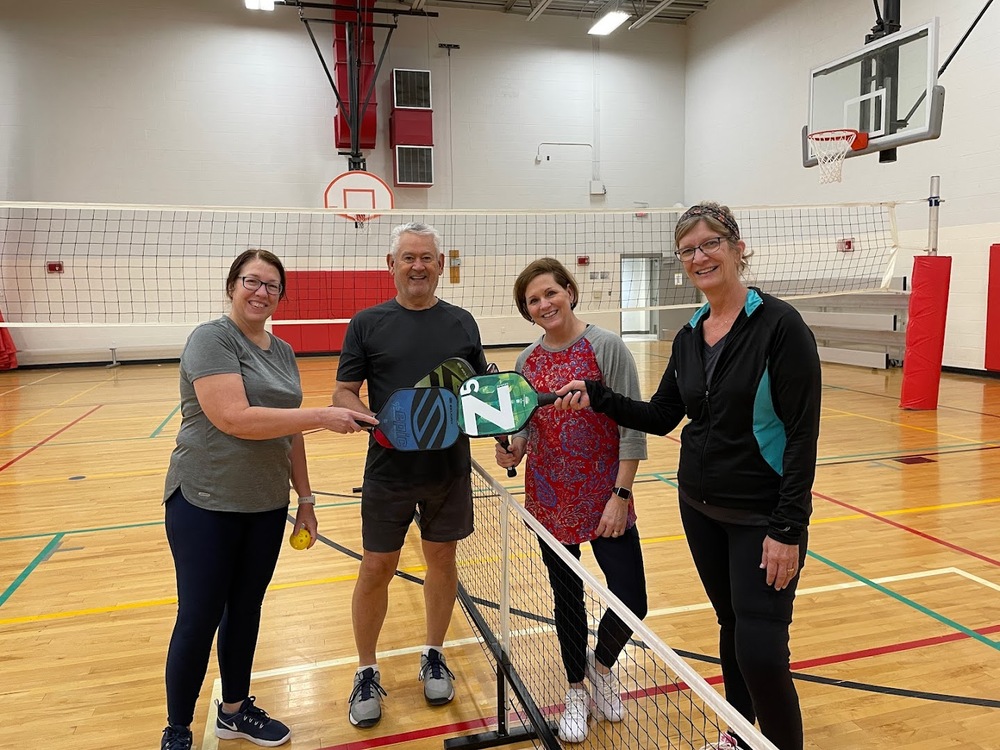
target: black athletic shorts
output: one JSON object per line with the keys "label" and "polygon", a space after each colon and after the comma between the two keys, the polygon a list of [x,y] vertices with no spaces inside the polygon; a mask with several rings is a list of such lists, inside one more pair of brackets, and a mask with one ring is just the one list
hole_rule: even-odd
{"label": "black athletic shorts", "polygon": [[432,542],[450,542],[465,538],[473,532],[473,511],[470,475],[437,484],[409,485],[365,479],[362,491],[362,536],[364,549],[373,552],[394,552],[402,548],[409,527],[419,510],[418,524],[422,539]]}

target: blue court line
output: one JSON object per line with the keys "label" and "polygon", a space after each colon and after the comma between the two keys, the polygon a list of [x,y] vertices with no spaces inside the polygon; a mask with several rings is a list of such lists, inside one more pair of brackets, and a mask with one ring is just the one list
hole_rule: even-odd
{"label": "blue court line", "polygon": [[152,433],[149,437],[152,438],[156,438],[181,408],[181,406],[179,402],[170,413]]}
{"label": "blue court line", "polygon": [[971,629],[964,626],[884,586],[862,576],[810,550],[806,554],[845,575],[870,587],[964,634],[970,638],[978,641],[1000,652],[1000,643],[992,640]]}
{"label": "blue court line", "polygon": [[45,560],[60,544],[64,536],[62,533],[57,533],[43,549],[38,553],[34,559],[10,585],[0,595],[0,607],[2,607],[6,602],[41,562]]}

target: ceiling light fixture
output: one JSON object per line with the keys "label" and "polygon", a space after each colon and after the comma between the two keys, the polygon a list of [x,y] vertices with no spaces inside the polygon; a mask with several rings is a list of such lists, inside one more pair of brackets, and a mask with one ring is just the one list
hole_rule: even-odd
{"label": "ceiling light fixture", "polygon": [[275,7],[275,0],[244,0],[245,7],[249,10],[256,10],[273,11]]}
{"label": "ceiling light fixture", "polygon": [[596,35],[608,35],[616,29],[630,17],[629,13],[619,10],[609,12],[600,18],[589,30],[587,34]]}

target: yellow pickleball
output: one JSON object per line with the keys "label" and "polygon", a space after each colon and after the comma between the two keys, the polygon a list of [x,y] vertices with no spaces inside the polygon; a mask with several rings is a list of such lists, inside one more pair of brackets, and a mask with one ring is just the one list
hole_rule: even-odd
{"label": "yellow pickleball", "polygon": [[289,543],[291,547],[297,550],[303,550],[307,548],[311,541],[311,537],[309,531],[304,527],[298,531],[292,534],[289,538]]}

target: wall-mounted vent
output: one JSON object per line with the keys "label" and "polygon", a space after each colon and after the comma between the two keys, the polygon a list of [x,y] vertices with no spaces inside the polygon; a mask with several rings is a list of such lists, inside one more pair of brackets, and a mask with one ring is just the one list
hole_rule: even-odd
{"label": "wall-mounted vent", "polygon": [[433,184],[433,147],[419,146],[397,145],[394,154],[394,179],[396,186],[429,186]]}
{"label": "wall-mounted vent", "polygon": [[393,69],[393,107],[398,108],[406,108],[431,109],[431,95],[430,72],[425,70]]}

